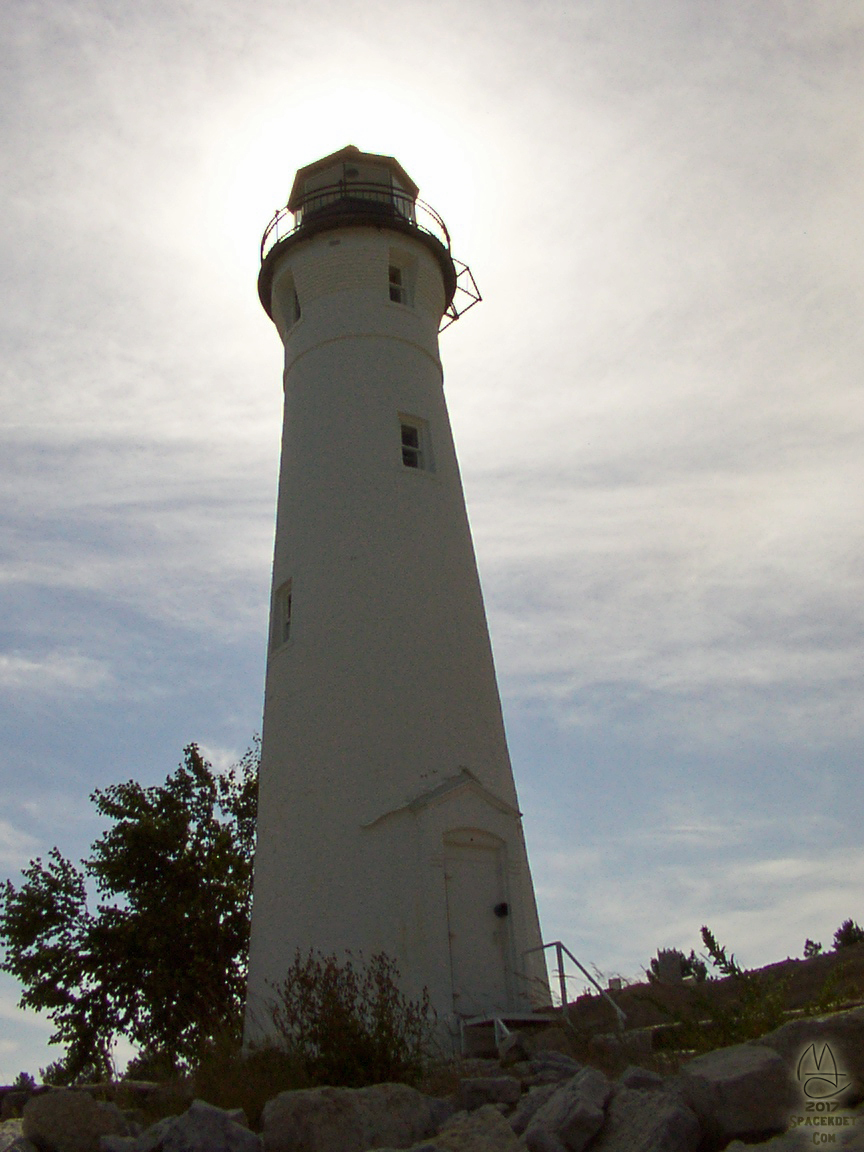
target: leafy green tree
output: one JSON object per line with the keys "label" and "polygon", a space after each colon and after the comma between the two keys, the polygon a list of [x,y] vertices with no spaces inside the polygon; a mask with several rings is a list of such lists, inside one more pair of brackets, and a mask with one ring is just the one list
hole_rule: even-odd
{"label": "leafy green tree", "polygon": [[[227,1029],[239,1030],[245,987],[257,805],[258,743],[226,774],[217,775],[194,743],[185,748],[183,762],[163,785],[145,788],[133,781],[96,791],[90,796],[100,814],[114,823],[94,844],[80,871],[54,847],[46,861],[31,861],[19,890],[8,880],[0,890],[0,939],[7,953],[0,968],[17,978],[24,988],[20,1006],[48,1012],[56,1028],[50,1042],[66,1045],[66,1055],[42,1074],[52,1082],[60,1084],[111,1076],[113,1042],[122,1033],[141,1050],[136,1071],[169,1071],[189,1065],[206,1042]],[[94,881],[100,902],[92,913],[87,905],[86,879]]]}

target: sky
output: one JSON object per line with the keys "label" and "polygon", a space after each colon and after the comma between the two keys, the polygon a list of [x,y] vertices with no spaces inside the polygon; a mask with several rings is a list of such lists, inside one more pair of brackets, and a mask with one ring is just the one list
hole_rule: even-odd
{"label": "sky", "polygon": [[[256,296],[259,240],[299,167],[348,143],[397,157],[450,228],[454,254],[471,265],[484,300],[441,336],[445,386],[471,521],[545,941],[559,939],[601,975],[637,979],[659,947],[699,948],[703,923],[747,966],[801,955],[805,936],[826,944],[844,918],[864,921],[862,811],[864,476],[862,401],[864,14],[857,0],[498,0],[363,0],[257,0],[5,0],[0,58],[0,540],[0,879],[56,847],[76,861],[103,830],[88,795],[126,779],[160,784],[196,740],[220,769],[237,759],[260,729],[281,415],[281,345]],[[0,1083],[55,1060],[50,1022],[17,1008],[19,988],[0,977]]]}

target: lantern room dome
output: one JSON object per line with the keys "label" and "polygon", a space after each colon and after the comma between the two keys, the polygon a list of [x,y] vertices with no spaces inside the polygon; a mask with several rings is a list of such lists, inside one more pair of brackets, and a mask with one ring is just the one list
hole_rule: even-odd
{"label": "lantern room dome", "polygon": [[440,266],[444,282],[446,307],[450,309],[457,286],[457,273],[450,249],[450,238],[445,224],[437,212],[418,198],[418,187],[394,157],[363,152],[354,145],[349,145],[298,170],[286,205],[275,214],[264,233],[261,246],[261,269],[259,275],[259,296],[266,311],[270,314],[270,297],[275,264],[289,247],[319,232],[336,228],[365,227],[387,228],[411,235],[429,248]]}
{"label": "lantern room dome", "polygon": [[400,199],[412,202],[416,201],[419,189],[394,157],[363,152],[354,145],[349,145],[298,170],[286,207],[295,215],[311,209],[322,199],[325,189],[332,193],[340,188],[344,195],[354,199],[372,199],[377,189],[379,194],[390,191]]}

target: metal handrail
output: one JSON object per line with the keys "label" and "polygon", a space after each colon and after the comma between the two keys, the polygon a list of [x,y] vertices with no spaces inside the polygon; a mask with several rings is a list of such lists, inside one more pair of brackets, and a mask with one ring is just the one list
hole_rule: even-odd
{"label": "metal handrail", "polygon": [[[431,206],[395,187],[378,183],[343,180],[306,193],[296,212],[286,206],[278,210],[268,224],[261,241],[260,257],[262,262],[275,245],[302,229],[306,223],[317,222],[330,216],[335,219],[353,212],[370,212],[399,221],[431,236],[450,253],[450,236],[442,218]],[[284,227],[291,216],[290,226]]]}
{"label": "metal handrail", "polygon": [[563,952],[567,955],[599,992],[612,1006],[616,1014],[620,1031],[625,1029],[627,1017],[624,1012],[601,986],[594,977],[580,962],[561,941],[553,941],[525,951],[524,956],[538,951],[542,952],[551,947],[555,947],[558,964],[557,971],[561,996],[561,1006],[565,1011],[568,1004],[566,986],[566,978],[563,963]]}

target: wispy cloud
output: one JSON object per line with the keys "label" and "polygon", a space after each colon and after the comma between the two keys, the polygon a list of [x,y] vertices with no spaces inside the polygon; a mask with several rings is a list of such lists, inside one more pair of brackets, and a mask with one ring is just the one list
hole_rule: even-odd
{"label": "wispy cloud", "polygon": [[[26,831],[80,858],[93,834],[83,814],[91,788],[121,778],[160,782],[192,738],[222,767],[259,727],[281,414],[280,345],[255,296],[259,234],[301,164],[348,142],[397,155],[450,225],[456,255],[471,262],[485,299],[441,341],[447,390],[489,615],[545,925],[592,959],[631,972],[661,945],[695,946],[706,919],[745,961],[770,960],[853,914],[861,799],[864,465],[860,395],[864,232],[861,213],[864,14],[856,0],[818,4],[611,0],[411,1],[395,20],[385,3],[257,4],[254,21],[239,0],[187,0],[175,5],[10,0],[0,50],[4,274],[0,275],[1,719],[7,867],[32,850],[9,805],[20,803]],[[56,797],[81,797],[73,822]]]}
{"label": "wispy cloud", "polygon": [[25,832],[17,828],[6,819],[1,819],[0,824],[0,866],[10,871],[23,867],[31,857],[36,846],[36,842],[34,838]]}
{"label": "wispy cloud", "polygon": [[40,656],[18,653],[0,653],[0,688],[12,691],[36,692],[42,694],[92,692],[96,690],[106,692],[111,680],[110,671],[100,662],[85,655],[55,651]]}
{"label": "wispy cloud", "polygon": [[[740,860],[736,853],[696,852],[659,864],[637,846],[609,845],[595,857],[582,851],[533,854],[546,938],[562,938],[585,964],[589,960],[605,970],[637,977],[660,946],[702,950],[698,929],[706,923],[746,966],[759,966],[790,955],[800,956],[805,938],[819,939],[830,948],[834,931],[844,919],[858,914],[859,894],[864,875],[864,851],[854,845],[831,845],[830,841],[815,854]],[[754,850],[751,844],[743,849],[745,856]]]}

